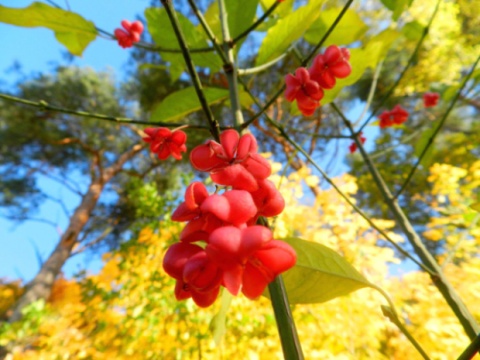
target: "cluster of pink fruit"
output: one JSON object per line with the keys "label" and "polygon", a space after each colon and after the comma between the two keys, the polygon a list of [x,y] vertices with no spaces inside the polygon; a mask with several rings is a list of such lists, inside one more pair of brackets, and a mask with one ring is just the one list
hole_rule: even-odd
{"label": "cluster of pink fruit", "polygon": [[320,105],[320,101],[324,96],[324,89],[331,89],[335,86],[337,78],[345,78],[350,75],[352,69],[349,62],[350,54],[347,48],[340,48],[334,45],[330,45],[326,50],[324,54],[320,54],[316,56],[311,67],[308,69],[301,67],[296,70],[294,75],[288,74],[285,79],[286,83],[285,98],[292,103],[295,99],[299,109],[304,116],[311,116]]}
{"label": "cluster of pink fruit", "polygon": [[[240,291],[247,297],[253,299],[259,297],[268,285],[276,276],[294,266],[296,259],[296,253],[288,244],[274,239],[269,228],[256,224],[259,217],[276,216],[282,212],[285,205],[283,197],[272,182],[267,179],[271,172],[271,167],[268,161],[257,153],[257,141],[252,134],[239,135],[235,130],[226,130],[220,134],[220,143],[210,140],[192,150],[190,160],[193,167],[200,171],[209,172],[214,183],[225,186],[223,194],[209,194],[206,187],[200,182],[195,182],[188,186],[185,193],[184,200],[172,214],[172,220],[187,223],[180,236],[180,241],[169,248],[164,257],[163,266],[166,272],[176,280],[175,295],[178,300],[192,298],[197,305],[204,307],[211,305],[217,297],[222,286],[236,296]],[[150,143],[150,148],[163,159],[170,153],[177,158],[183,148],[186,135],[176,135],[180,130],[172,132],[163,128],[155,129],[145,129],[147,136],[145,140]]]}

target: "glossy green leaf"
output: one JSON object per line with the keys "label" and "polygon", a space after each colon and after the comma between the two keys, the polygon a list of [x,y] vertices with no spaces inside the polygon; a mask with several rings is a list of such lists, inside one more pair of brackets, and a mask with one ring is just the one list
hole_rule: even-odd
{"label": "glossy green leaf", "polygon": [[[175,122],[180,120],[184,117],[191,113],[202,109],[201,105],[199,101],[194,87],[189,87],[168,95],[163,101],[155,106],[152,112],[150,121]],[[208,104],[211,105],[224,101],[227,105],[229,101],[229,90],[222,88],[208,87],[203,89]],[[252,101],[246,92],[239,89],[240,102],[243,108],[248,108],[252,103]]]}
{"label": "glossy green leaf", "polygon": [[[176,36],[165,9],[163,8],[146,8],[145,15],[149,31],[155,43],[159,46],[168,49],[181,50]],[[188,18],[177,12],[177,16],[185,39],[190,49],[206,48],[209,47],[206,35],[201,30],[194,26]],[[214,72],[219,70],[222,64],[218,55],[212,51],[209,52],[191,53],[192,60],[196,66],[205,67],[209,68]],[[186,69],[182,53],[161,52],[160,53],[163,59],[177,68],[175,70],[177,75],[182,72],[177,69],[181,66]]]}
{"label": "glossy green leaf", "polygon": [[[414,154],[419,158],[421,154],[429,142],[436,128],[431,128],[422,132],[422,133],[416,143],[414,149]],[[422,166],[427,167],[432,163],[433,157],[434,146],[432,143],[429,148],[423,157],[420,163]]]}
{"label": "glossy green leaf", "polygon": [[[189,87],[173,93],[168,96],[153,109],[150,121],[174,122],[179,120],[191,113],[202,109],[201,105],[199,101],[194,87]],[[227,89],[219,88],[204,88],[205,97],[210,105],[225,100],[229,97],[229,93]]]}
{"label": "glossy green leaf", "polygon": [[317,243],[295,238],[288,238],[283,240],[291,245],[295,250],[297,254],[297,262],[295,267],[284,273],[283,278],[286,288],[288,297],[291,304],[299,304],[320,303],[325,302],[334,298],[348,294],[354,291],[371,285],[360,273],[341,256],[331,249],[323,245]]}
{"label": "glossy green leaf", "polygon": [[[227,13],[227,17],[229,28],[230,37],[235,38],[245,30],[252,24],[253,24],[259,0],[248,0],[240,2],[237,0],[226,0],[225,5]],[[221,26],[218,2],[214,1],[210,5],[204,15],[204,17],[215,36],[220,41],[223,37]],[[238,51],[245,38],[235,45],[234,51]],[[200,31],[204,31],[200,23],[197,27]]]}
{"label": "glossy green leaf", "polygon": [[[279,18],[283,18],[289,14],[293,11],[293,8],[294,0],[285,0],[277,6],[272,15]],[[260,0],[260,3],[264,11],[266,11],[278,0]]]}
{"label": "glossy green leaf", "polygon": [[244,0],[240,1],[236,0],[226,0],[225,3],[230,34],[231,37],[234,38],[245,30],[253,23],[255,16],[259,0]]}
{"label": "glossy green leaf", "polygon": [[298,40],[320,15],[320,9],[324,0],[311,0],[307,5],[299,8],[285,17],[278,20],[278,21],[273,27],[269,29],[260,47],[257,59],[255,64],[260,65],[272,60],[284,53],[294,42]]}
{"label": "glossy green leaf", "polygon": [[[326,46],[334,44],[339,45],[343,45],[352,43],[361,39],[367,30],[368,28],[355,10],[348,9],[333,31],[328,37],[324,44]],[[317,44],[331,26],[342,10],[339,6],[322,11],[319,17],[305,34],[305,40],[313,44]]]}
{"label": "glossy green leaf", "polygon": [[97,34],[94,23],[73,12],[62,10],[43,3],[35,2],[25,8],[11,8],[0,5],[0,22],[23,27],[44,27],[53,31],[57,40],[63,45],[74,55],[80,56],[88,45],[92,41],[96,38]]}

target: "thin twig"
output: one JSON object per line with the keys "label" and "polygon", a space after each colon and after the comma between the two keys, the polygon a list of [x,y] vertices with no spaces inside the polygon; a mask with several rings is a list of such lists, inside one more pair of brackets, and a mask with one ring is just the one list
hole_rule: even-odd
{"label": "thin twig", "polygon": [[228,24],[228,16],[224,0],[218,0],[221,27],[223,36],[223,42],[224,52],[228,62],[224,64],[223,68],[227,78],[229,89],[231,107],[234,114],[234,126],[237,128],[244,123],[244,120],[241,108],[240,99],[238,89],[238,83],[237,68],[234,56],[233,49],[230,45],[231,41]]}
{"label": "thin twig", "polygon": [[388,317],[391,322],[394,323],[421,355],[425,360],[430,360],[430,358],[421,346],[416,340],[410,333],[407,328],[403,325],[392,301],[388,295],[383,289],[378,286],[371,284],[370,286],[374,289],[378,291],[388,302],[389,306],[381,306],[382,311],[384,316]]}
{"label": "thin twig", "polygon": [[405,181],[397,193],[395,194],[394,199],[397,199],[399,196],[405,189],[409,183],[431,145],[433,144],[435,138],[438,134],[443,125],[460,97],[462,91],[471,77],[474,71],[480,60],[480,55],[474,63],[466,77],[465,77],[461,86],[452,100],[449,106],[443,116],[440,120],[432,134],[429,138],[426,145],[423,149],[421,153],[416,162],[410,171]]}
{"label": "thin twig", "polygon": [[372,82],[370,88],[366,103],[362,112],[354,124],[355,126],[359,124],[368,111],[372,103],[380,73],[384,60],[380,61],[375,70]]}
{"label": "thin twig", "polygon": [[235,37],[232,41],[232,45],[234,45],[240,40],[251,32],[255,30],[258,26],[262,24],[267,17],[276,9],[279,4],[280,6],[280,1],[275,1],[273,5],[255,22],[244,31]]}
{"label": "thin twig", "polygon": [[458,358],[457,360],[469,360],[473,359],[474,356],[479,353],[480,349],[480,334],[478,334],[473,341]]}
{"label": "thin twig", "polygon": [[[286,132],[284,128],[278,123],[266,115],[267,121],[275,128],[279,131],[281,136],[285,138],[295,149],[304,155],[308,162],[310,162],[320,173],[323,177],[337,192],[350,206],[376,230],[383,236],[385,240],[392,244],[400,253],[411,260],[417,265],[429,274],[434,275],[426,266],[416,259],[408,252],[398,245],[394,240],[389,237],[387,233],[380,228],[343,192],[323,170],[302,147],[295,142]],[[240,80],[245,89],[255,103],[259,106],[261,106],[256,98],[250,91],[244,82]]]}
{"label": "thin twig", "polygon": [[308,63],[322,46],[323,46],[324,42],[328,39],[328,37],[333,31],[341,20],[346,12],[349,8],[353,2],[353,0],[348,0],[332,24],[317,44],[314,48],[309,54],[302,62],[302,66],[306,66]]}
{"label": "thin twig", "polygon": [[[442,270],[432,255],[425,246],[420,237],[396,200],[391,193],[383,178],[369,156],[358,137],[353,138],[376,185],[382,195],[383,200],[393,214],[398,226],[402,229],[418,257],[420,258],[425,267],[429,269],[429,273],[434,284],[438,289],[460,322],[465,332],[471,340],[475,337],[480,328],[475,319],[446,277]],[[350,122],[333,101],[330,106],[337,112],[352,135],[356,134]]]}
{"label": "thin twig", "polygon": [[407,71],[414,62],[417,56],[422,44],[428,33],[432,23],[438,11],[441,0],[438,0],[436,4],[435,8],[431,16],[427,25],[423,30],[421,37],[418,42],[404,69],[402,71],[397,79],[387,92],[382,98],[376,107],[372,111],[370,115],[361,126],[357,133],[359,133],[367,126],[370,121],[376,114],[378,110],[382,107],[385,102],[392,94],[403,78]]}
{"label": "thin twig", "polygon": [[[307,57],[301,61],[302,66],[306,66],[309,60],[314,56],[316,52],[324,43],[340,21],[341,20],[353,1],[354,0],[349,0],[343,8],[337,17],[327,31]],[[260,110],[241,126],[241,129],[248,127],[251,123],[261,116],[276,100],[283,92],[287,86],[284,83],[281,88],[273,95]]]}
{"label": "thin twig", "polygon": [[56,112],[74,115],[86,118],[91,118],[123,124],[153,125],[174,128],[185,125],[192,129],[208,129],[208,127],[200,125],[194,125],[178,123],[171,123],[152,121],[140,120],[123,117],[118,117],[78,110],[74,110],[51,105],[44,101],[33,101],[9,95],[0,93],[0,98],[10,102],[13,102],[45,110],[55,111]]}
{"label": "thin twig", "polygon": [[183,35],[177,16],[176,12],[172,4],[172,0],[161,0],[161,1],[165,8],[173,28],[182,51],[185,62],[199,100],[206,116],[210,127],[210,131],[213,137],[219,142],[220,127],[218,122],[215,118],[206,99],[201,82],[192,60],[187,43]]}

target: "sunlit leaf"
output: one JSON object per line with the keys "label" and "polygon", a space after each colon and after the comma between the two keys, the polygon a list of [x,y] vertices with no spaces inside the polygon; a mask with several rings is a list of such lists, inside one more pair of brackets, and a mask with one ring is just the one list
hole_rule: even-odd
{"label": "sunlit leaf", "polygon": [[230,34],[231,37],[234,38],[248,28],[253,22],[256,12],[257,7],[259,0],[245,0],[241,1],[235,0],[226,0],[225,3]]}
{"label": "sunlit leaf", "polygon": [[295,267],[283,274],[283,277],[290,303],[296,304],[321,303],[365,287],[369,287],[370,283],[341,256],[331,249],[323,245],[317,243],[295,238],[288,238],[283,240],[291,245],[295,250],[297,254],[297,262]]}
{"label": "sunlit leaf", "polygon": [[96,38],[97,34],[94,23],[73,12],[60,9],[39,2],[35,2],[25,8],[10,8],[0,5],[0,22],[23,27],[44,27],[54,31],[56,39],[68,49],[74,55],[80,56],[88,45],[92,41]]}
{"label": "sunlit leaf", "polygon": [[400,16],[403,12],[405,10],[410,6],[413,1],[414,0],[381,0],[381,1],[387,8],[393,12],[392,17],[392,19],[396,21]]}
{"label": "sunlit leaf", "polygon": [[285,17],[280,19],[267,33],[260,47],[256,63],[258,65],[265,63],[274,59],[283,53],[296,41],[300,38],[319,16],[321,6],[324,0],[312,0],[305,6],[301,7]]}
{"label": "sunlit leaf", "polygon": [[[292,12],[293,8],[294,0],[285,0],[277,6],[273,13],[274,16],[278,16],[279,18],[283,18]],[[274,3],[278,1],[279,0],[260,0],[260,3],[264,11],[268,10]]]}
{"label": "sunlit leaf", "polygon": [[[350,44],[362,38],[368,28],[355,10],[348,9],[333,31],[328,37],[324,44],[326,46],[333,44],[340,45]],[[322,11],[319,17],[305,34],[305,40],[313,44],[317,44],[333,23],[341,11],[343,9],[335,7]]]}
{"label": "sunlit leaf", "polygon": [[417,21],[413,21],[404,25],[402,32],[408,40],[416,41],[420,40],[421,37],[425,28],[425,26],[421,24]]}
{"label": "sunlit leaf", "polygon": [[[194,87],[189,87],[173,93],[168,96],[154,108],[151,117],[151,121],[155,121],[172,122],[177,121],[191,113],[199,110],[202,108],[198,98]],[[204,88],[204,93],[208,103],[210,105],[217,103],[228,98],[229,97],[229,93],[227,89],[217,88]]]}
{"label": "sunlit leaf", "polygon": [[[194,87],[189,87],[173,93],[168,96],[152,110],[151,121],[174,122],[179,120],[191,113],[202,109],[201,105],[199,101]],[[208,87],[203,89],[207,101],[209,105],[212,105],[223,101],[229,102],[229,92],[227,89],[221,88]],[[251,105],[252,101],[247,94],[239,89],[240,104],[245,108],[247,108]]]}

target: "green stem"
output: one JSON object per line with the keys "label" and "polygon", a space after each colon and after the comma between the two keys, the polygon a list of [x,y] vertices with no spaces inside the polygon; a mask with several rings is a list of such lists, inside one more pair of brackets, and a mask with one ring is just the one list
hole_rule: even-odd
{"label": "green stem", "polygon": [[234,114],[234,126],[237,128],[244,123],[243,114],[242,114],[238,88],[238,82],[237,69],[235,62],[228,25],[228,17],[224,0],[218,0],[221,27],[223,36],[223,43],[224,49],[228,62],[223,67],[228,81],[230,97],[231,107]]}
{"label": "green stem", "polygon": [[417,58],[417,56],[423,42],[427,35],[432,23],[434,18],[439,10],[440,0],[438,0],[435,8],[431,16],[427,25],[423,30],[422,35],[417,44],[405,67],[395,82],[390,88],[387,92],[382,98],[378,104],[372,111],[369,117],[367,118],[358,131],[358,133],[362,131],[368,124],[372,118],[376,115],[377,111],[382,107],[385,102],[392,94],[403,78],[407,71]]}
{"label": "green stem", "polygon": [[304,359],[303,354],[293,318],[290,308],[283,280],[281,275],[278,275],[268,286],[268,287],[273,308],[280,337],[285,360],[300,360]]}
{"label": "green stem", "polygon": [[330,35],[341,20],[348,9],[353,2],[353,0],[348,0],[344,7],[343,7],[341,11],[332,24],[317,44],[314,48],[309,54],[302,62],[302,66],[306,66],[320,48],[321,48],[328,37]]}
{"label": "green stem", "polygon": [[474,356],[480,352],[480,334],[478,334],[473,341],[458,358],[457,360],[469,360],[473,359]]}
{"label": "green stem", "polygon": [[200,125],[193,125],[177,123],[171,123],[148,121],[122,117],[118,117],[78,110],[74,110],[51,105],[44,101],[33,101],[0,93],[0,99],[3,99],[7,101],[21,104],[45,110],[74,115],[80,117],[91,118],[123,124],[151,125],[155,125],[172,128],[176,128],[182,126],[188,126],[189,128],[200,129],[209,129],[208,127]]}
{"label": "green stem", "polygon": [[383,314],[388,317],[391,322],[394,323],[421,355],[425,360],[431,360],[427,354],[416,340],[410,333],[406,327],[402,323],[395,309],[395,307],[392,301],[386,292],[381,288],[371,283],[371,287],[378,291],[385,298],[389,305],[390,306],[381,306]]}
{"label": "green stem", "polygon": [[268,16],[276,9],[279,4],[280,6],[280,2],[276,1],[275,1],[273,5],[254,23],[250,26],[244,31],[232,40],[232,44],[234,45],[240,40],[254,30],[260,25],[261,25]]}
{"label": "green stem", "polygon": [[434,131],[428,140],[427,144],[426,144],[416,162],[410,171],[405,181],[399,191],[395,194],[394,199],[398,198],[401,193],[402,193],[409,183],[420,164],[423,158],[434,141],[435,137],[437,136],[449,115],[452,110],[456,104],[459,98],[462,91],[473,74],[474,71],[480,60],[480,55],[474,63],[466,77],[465,77],[461,86],[457,92],[455,96],[451,102],[447,110],[443,116],[440,120]]}
{"label": "green stem", "polygon": [[375,70],[372,82],[370,88],[366,103],[362,112],[355,123],[356,124],[358,125],[366,114],[371,105],[375,93],[376,87],[380,73],[380,71],[383,65],[383,61],[384,60],[380,61]]}
{"label": "green stem", "polygon": [[271,61],[257,67],[250,68],[244,69],[238,69],[238,75],[242,76],[247,75],[254,74],[265,70],[269,68],[274,65],[287,56],[288,52],[287,50],[287,52],[281,55],[275,59]]}
{"label": "green stem", "polygon": [[161,1],[165,8],[168,16],[170,20],[178,41],[186,64],[199,100],[209,123],[212,136],[218,141],[219,141],[220,128],[217,120],[215,119],[206,99],[200,79],[196,70],[189,52],[188,45],[184,37],[174,7],[173,9],[172,0],[161,0]]}
{"label": "green stem", "polygon": [[214,34],[203,15],[196,5],[194,0],[188,0],[189,3],[193,11],[200,23],[205,32],[212,43],[215,49],[222,59],[224,65],[228,63],[228,59],[223,51],[216,38]]}
{"label": "green stem", "polygon": [[[385,203],[393,214],[397,224],[401,228],[415,252],[423,263],[429,270],[433,282],[439,290],[459,320],[470,339],[474,338],[480,329],[474,318],[445,276],[434,258],[425,246],[422,241],[398,203],[393,197],[383,178],[380,174],[358,138],[354,137],[354,140],[382,196]],[[356,134],[350,122],[335,104],[331,103],[332,108],[337,112],[352,135]]]}

